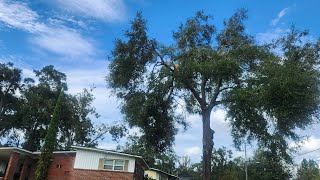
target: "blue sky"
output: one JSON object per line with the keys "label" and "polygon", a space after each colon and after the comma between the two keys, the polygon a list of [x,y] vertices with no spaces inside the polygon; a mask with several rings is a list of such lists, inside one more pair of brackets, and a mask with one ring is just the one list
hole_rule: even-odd
{"label": "blue sky", "polygon": [[[269,42],[285,33],[293,24],[299,29],[306,29],[310,31],[309,39],[313,40],[320,36],[320,22],[315,18],[319,16],[319,8],[320,2],[316,0],[303,1],[281,0],[258,1],[254,0],[228,0],[224,1],[210,0],[169,0],[158,1],[136,0],[40,0],[36,1],[26,0],[17,1],[11,0],[0,0],[0,62],[13,62],[22,69],[25,76],[33,76],[32,70],[51,64],[61,71],[67,74],[70,93],[76,93],[93,85],[96,87],[94,94],[96,98],[94,104],[102,117],[94,121],[109,123],[122,118],[118,108],[119,102],[110,94],[110,90],[106,88],[105,77],[108,73],[108,63],[107,58],[111,53],[115,39],[120,37],[129,26],[129,22],[133,19],[137,11],[142,11],[143,15],[148,21],[150,36],[155,38],[160,42],[168,45],[173,43],[172,32],[189,17],[193,16],[196,11],[202,10],[213,16],[213,22],[219,31],[222,27],[223,20],[229,17],[239,8],[247,8],[249,17],[246,32],[256,36],[258,43]],[[202,134],[200,117],[193,115],[186,115],[190,128],[185,132],[180,132],[176,138],[175,149],[179,156],[190,155],[195,162],[201,158],[201,138]],[[215,138],[215,147],[225,146],[232,149],[232,139],[229,134],[229,129],[225,120],[225,112],[218,107],[212,115],[212,128],[216,131]],[[301,152],[306,152],[320,147],[320,135],[318,125],[300,133],[311,137],[303,145]],[[100,147],[110,149],[115,147],[116,143],[107,136],[104,141],[100,142]],[[318,158],[318,152],[297,157],[297,162],[303,157]],[[243,155],[243,152],[235,152],[236,156]],[[249,150],[255,149],[251,146]]]}

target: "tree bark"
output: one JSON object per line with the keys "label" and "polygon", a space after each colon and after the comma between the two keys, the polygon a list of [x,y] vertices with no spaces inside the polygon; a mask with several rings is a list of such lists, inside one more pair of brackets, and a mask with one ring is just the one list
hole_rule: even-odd
{"label": "tree bark", "polygon": [[211,178],[211,163],[213,144],[213,137],[214,131],[211,129],[210,124],[210,118],[211,110],[205,109],[206,110],[202,110],[203,131],[203,180],[210,180]]}

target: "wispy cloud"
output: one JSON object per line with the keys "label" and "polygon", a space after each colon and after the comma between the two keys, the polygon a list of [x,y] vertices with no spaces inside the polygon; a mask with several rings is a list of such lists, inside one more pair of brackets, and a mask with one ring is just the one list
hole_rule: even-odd
{"label": "wispy cloud", "polygon": [[185,150],[185,155],[192,156],[196,155],[200,155],[201,153],[201,148],[198,146],[195,146],[187,148]]}
{"label": "wispy cloud", "polygon": [[77,57],[86,56],[90,56],[94,55],[95,51],[96,51],[95,48],[91,42],[86,39],[78,32],[72,29],[64,27],[60,27],[62,28],[53,28],[48,31],[44,33],[37,34],[31,38],[30,37],[30,42],[42,48],[52,52],[66,56]]}
{"label": "wispy cloud", "polygon": [[81,32],[73,29],[62,24],[54,24],[50,23],[52,19],[45,21],[40,21],[41,18],[39,14],[31,9],[29,7],[26,3],[9,1],[0,0],[0,22],[9,27],[19,29],[27,32],[32,34],[32,37],[30,38],[30,42],[45,50],[64,56],[78,57],[85,56],[90,56],[95,54],[96,50],[93,44],[86,38],[82,36]]}
{"label": "wispy cloud", "polygon": [[37,22],[39,16],[36,12],[32,10],[24,3],[12,2],[1,0],[0,3],[0,21],[2,21],[6,25],[13,28],[18,28],[18,29],[27,31],[33,33],[44,31],[46,31],[47,27],[44,24]]}
{"label": "wispy cloud", "polygon": [[64,10],[84,16],[91,17],[101,20],[110,22],[122,20],[125,16],[125,6],[122,0],[94,0],[96,1],[88,0],[58,0],[58,5]]}
{"label": "wispy cloud", "polygon": [[289,29],[286,29],[277,28],[269,30],[266,32],[258,33],[256,36],[257,41],[262,44],[267,43],[271,43],[272,41],[277,39],[284,35],[285,33],[289,32]]}
{"label": "wispy cloud", "polygon": [[[294,155],[294,158],[295,162],[299,164],[302,160],[303,158],[310,159],[319,160],[319,158],[320,138],[316,136],[310,136],[308,139],[302,142],[301,142],[297,144],[301,146],[301,148],[298,153]],[[292,142],[290,145],[292,147],[296,147],[294,146],[298,145]]]}
{"label": "wispy cloud", "polygon": [[301,151],[301,153],[309,152],[310,151],[320,148],[320,138],[314,137],[316,136],[311,136],[311,137],[299,144],[302,146],[302,147],[300,151]]}
{"label": "wispy cloud", "polygon": [[285,8],[281,10],[278,14],[276,18],[272,20],[271,24],[274,26],[277,25],[280,20],[288,13],[289,9],[290,8]]}

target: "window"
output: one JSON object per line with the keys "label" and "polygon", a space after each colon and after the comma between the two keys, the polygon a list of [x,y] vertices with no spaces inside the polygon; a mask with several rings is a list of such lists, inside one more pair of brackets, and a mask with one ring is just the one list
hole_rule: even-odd
{"label": "window", "polygon": [[104,160],[104,169],[109,170],[124,170],[125,162],[124,160],[113,160],[108,159]]}
{"label": "window", "polygon": [[114,160],[105,160],[104,163],[104,169],[113,170],[113,166]]}

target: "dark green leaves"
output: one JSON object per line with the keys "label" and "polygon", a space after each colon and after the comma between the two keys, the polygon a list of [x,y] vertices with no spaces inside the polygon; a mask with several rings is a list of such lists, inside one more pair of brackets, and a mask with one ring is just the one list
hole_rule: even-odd
{"label": "dark green leaves", "polygon": [[115,48],[112,53],[113,55],[113,60],[109,67],[111,71],[108,78],[109,84],[112,88],[128,88],[133,89],[138,88],[137,84],[144,82],[143,74],[146,70],[146,64],[151,63],[154,59],[154,49],[156,45],[155,41],[148,38],[146,32],[146,21],[142,18],[141,13],[138,13],[135,20],[130,24],[132,25],[130,30],[126,31],[125,36],[127,38],[127,42],[119,39],[116,42]]}
{"label": "dark green leaves", "polygon": [[0,118],[0,136],[2,136],[7,135],[7,134],[10,129],[10,127],[12,127],[16,121],[16,116],[17,112],[19,109],[19,105],[21,102],[19,98],[18,97],[18,92],[22,86],[22,82],[21,70],[13,66],[13,64],[11,63],[4,64],[0,63]]}
{"label": "dark green leaves", "polygon": [[195,16],[187,20],[185,24],[180,26],[178,31],[174,33],[173,37],[176,41],[179,48],[179,49],[183,50],[187,50],[193,48],[198,48],[210,46],[212,42],[212,37],[215,32],[216,27],[208,23],[211,17],[207,15],[205,15],[203,11],[198,11]]}
{"label": "dark green leaves", "polygon": [[[115,48],[113,52],[113,60],[109,67],[110,73],[107,80],[109,84],[113,89],[116,95],[123,100],[121,111],[125,114],[125,119],[131,127],[135,126],[139,128],[144,135],[144,139],[149,147],[155,146],[159,151],[163,151],[172,145],[174,138],[173,138],[177,131],[175,123],[183,122],[179,116],[174,113],[174,104],[173,93],[175,93],[174,86],[174,79],[172,76],[172,64],[164,58],[168,56],[172,56],[173,49],[159,46],[154,40],[148,38],[146,31],[146,21],[142,18],[141,13],[138,13],[134,21],[131,22],[131,29],[126,31],[125,35],[126,41],[122,40],[117,40]],[[165,54],[160,55],[161,52]]]}
{"label": "dark green leaves", "polygon": [[[242,79],[244,80],[241,88],[234,89],[225,94],[225,104],[228,109],[228,114],[230,118],[234,136],[237,138],[242,137],[256,137],[259,142],[271,149],[273,153],[290,160],[286,151],[289,148],[286,142],[287,139],[297,140],[299,137],[295,132],[297,128],[303,128],[315,122],[319,109],[319,76],[317,60],[311,58],[317,58],[319,51],[316,44],[298,44],[302,37],[299,33],[292,32],[280,41],[276,42],[275,46],[283,48],[285,52],[283,56],[274,55],[270,56],[265,56],[257,62],[252,70],[247,74],[247,79]],[[293,38],[296,42],[291,42]]]}
{"label": "dark green leaves", "polygon": [[224,51],[228,51],[236,49],[242,46],[246,46],[252,44],[253,40],[247,33],[246,35],[244,21],[248,18],[247,15],[247,10],[245,9],[240,9],[229,19],[223,23],[225,27],[224,29],[217,37],[218,46],[220,50]]}
{"label": "dark green leaves", "polygon": [[297,175],[297,179],[300,180],[318,180],[320,177],[319,168],[317,162],[315,160],[309,159],[310,160],[303,159],[299,168],[298,167]]}

